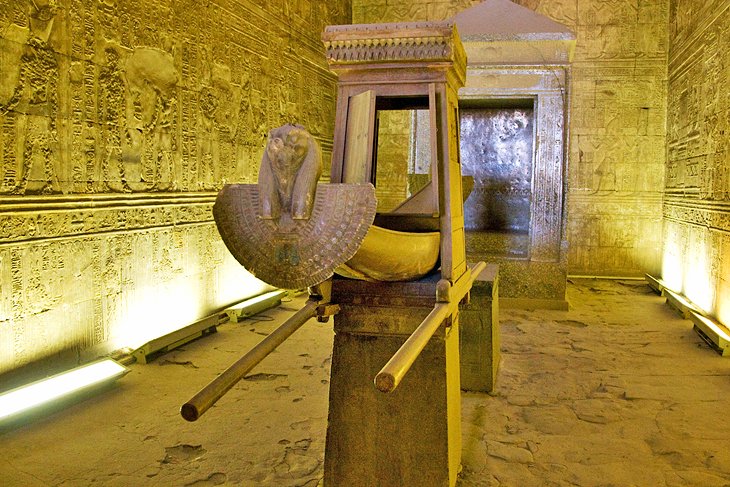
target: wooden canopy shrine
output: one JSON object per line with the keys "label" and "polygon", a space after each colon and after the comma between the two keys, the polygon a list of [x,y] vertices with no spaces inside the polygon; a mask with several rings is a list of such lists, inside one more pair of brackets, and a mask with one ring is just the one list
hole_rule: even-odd
{"label": "wooden canopy shrine", "polygon": [[446,21],[409,23],[327,26],[322,36],[330,68],[338,75],[337,103],[331,178],[332,183],[375,182],[378,110],[391,108],[428,109],[430,125],[431,184],[394,212],[402,216],[417,214],[428,217],[437,217],[440,234],[441,276],[453,284],[467,271],[464,244],[462,193],[458,136],[458,90],[465,82],[465,53],[454,24]]}

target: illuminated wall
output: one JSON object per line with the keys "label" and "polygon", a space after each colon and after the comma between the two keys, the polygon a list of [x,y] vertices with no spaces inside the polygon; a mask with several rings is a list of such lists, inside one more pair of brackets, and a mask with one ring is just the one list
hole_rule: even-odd
{"label": "illuminated wall", "polygon": [[[665,157],[666,79],[668,0],[618,0],[609,2],[598,0],[516,0],[515,2],[565,25],[577,35],[576,50],[572,66],[570,140],[568,171],[568,271],[572,274],[597,275],[641,275],[645,272],[658,272],[661,266],[662,202]],[[353,0],[353,22],[373,22],[446,18],[479,2],[468,0],[417,0],[401,3],[384,0]]]}
{"label": "illuminated wall", "polygon": [[664,241],[662,277],[671,289],[681,292],[705,311],[714,314],[725,324],[730,323],[730,100],[728,89],[730,85],[730,0],[725,0],[671,0],[669,38],[669,95],[667,125],[667,158],[664,207]]}
{"label": "illuminated wall", "polygon": [[235,1],[147,0],[104,1],[90,0],[16,0],[0,2],[0,374],[47,357],[66,362],[124,346],[134,346],[263,289],[231,259],[218,236],[210,213],[214,197],[225,182],[255,182],[266,131],[285,122],[303,123],[319,140],[328,161],[333,130],[335,77],[328,72],[319,35],[325,24],[350,22],[350,0],[328,2],[240,0]]}

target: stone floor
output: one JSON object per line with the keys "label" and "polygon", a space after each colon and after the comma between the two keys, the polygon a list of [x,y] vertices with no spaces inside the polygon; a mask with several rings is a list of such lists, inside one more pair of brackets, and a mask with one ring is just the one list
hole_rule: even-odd
{"label": "stone floor", "polygon": [[[726,422],[730,408],[730,362],[709,349],[691,328],[640,281],[575,280],[569,284],[570,311],[501,310],[502,362],[497,388],[492,395],[463,394],[463,467],[460,486],[730,486],[730,449]],[[178,416],[178,406],[265,335],[299,303],[295,300],[252,320],[220,326],[219,332],[144,365],[137,365],[109,391],[0,436],[0,486],[14,486],[318,486],[322,474],[332,325],[309,322],[196,423],[187,423]]]}

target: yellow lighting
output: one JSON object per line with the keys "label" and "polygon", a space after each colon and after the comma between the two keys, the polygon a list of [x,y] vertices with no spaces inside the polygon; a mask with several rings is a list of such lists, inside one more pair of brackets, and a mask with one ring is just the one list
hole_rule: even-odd
{"label": "yellow lighting", "polygon": [[665,223],[664,238],[664,244],[662,260],[662,268],[661,277],[666,287],[677,292],[681,292],[684,279],[684,259],[686,255],[686,244],[684,243],[686,236],[681,227],[670,222]]}
{"label": "yellow lighting", "polygon": [[112,321],[112,336],[110,341],[113,349],[127,348],[136,349],[153,340],[173,332],[201,318],[212,314],[244,299],[272,289],[269,285],[255,278],[231,257],[227,257],[226,264],[212,273],[191,273],[166,282],[157,282],[131,290],[124,294],[122,303]]}
{"label": "yellow lighting", "polygon": [[253,306],[269,299],[276,296],[282,296],[286,294],[286,293],[280,290],[275,290],[246,300],[236,307],[243,308]]}
{"label": "yellow lighting", "polygon": [[712,275],[712,267],[708,258],[712,252],[709,238],[704,229],[690,229],[688,246],[684,256],[684,277],[681,292],[690,301],[705,313],[713,312],[714,296],[714,285],[715,281]]}
{"label": "yellow lighting", "polygon": [[237,322],[280,304],[282,297],[287,295],[286,291],[280,290],[274,290],[246,300],[239,304],[226,310],[226,312],[231,322]]}
{"label": "yellow lighting", "polygon": [[705,330],[709,330],[713,333],[717,335],[717,337],[725,343],[730,343],[730,334],[728,334],[727,329],[722,325],[698,313],[692,313],[692,318],[695,323],[702,326]]}
{"label": "yellow lighting", "polygon": [[730,293],[725,288],[718,294],[717,305],[717,310],[715,316],[719,322],[725,325],[730,324]]}
{"label": "yellow lighting", "polygon": [[711,244],[705,230],[696,228],[683,228],[670,222],[665,227],[661,278],[666,288],[684,296],[694,306],[706,314],[713,314],[716,310],[716,280],[713,276],[712,263],[709,257],[712,253]]}
{"label": "yellow lighting", "polygon": [[665,292],[667,295],[671,295],[678,303],[683,309],[683,311],[685,308],[687,312],[695,310],[696,308],[688,299],[679,293],[673,291],[667,288]]}
{"label": "yellow lighting", "polygon": [[113,360],[107,359],[79,367],[21,387],[12,390],[0,395],[0,422],[19,413],[72,394],[92,386],[116,379],[127,373],[128,369]]}
{"label": "yellow lighting", "polygon": [[662,271],[661,278],[667,288],[679,291],[682,287],[683,275],[681,259],[675,254],[665,251],[664,254],[662,264]]}

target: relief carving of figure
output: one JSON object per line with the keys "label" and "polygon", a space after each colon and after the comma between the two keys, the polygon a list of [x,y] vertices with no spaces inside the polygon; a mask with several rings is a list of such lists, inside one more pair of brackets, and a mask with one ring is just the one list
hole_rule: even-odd
{"label": "relief carving of figure", "polygon": [[213,185],[213,170],[214,166],[217,161],[216,153],[217,145],[215,138],[216,112],[219,106],[219,101],[212,87],[206,86],[201,91],[199,104],[201,115],[199,129],[200,149],[198,183],[203,189],[207,189]]}
{"label": "relief carving of figure", "polygon": [[177,102],[175,93],[178,77],[172,56],[166,52],[154,48],[137,47],[126,60],[125,69],[129,98],[127,104],[127,138],[123,154],[122,170],[125,186],[134,191],[154,189],[162,190],[174,185],[173,179],[174,121],[173,113]]}
{"label": "relief carving of figure", "polygon": [[22,152],[15,166],[20,166],[19,177],[10,178],[6,173],[6,186],[10,184],[10,192],[17,194],[32,192],[50,193],[60,191],[56,165],[58,137],[57,131],[59,70],[56,55],[48,43],[56,13],[55,0],[31,2],[29,15],[30,33],[19,60],[17,84],[8,102],[0,106],[0,112],[4,114],[13,111],[17,113],[17,134],[22,143]]}
{"label": "relief carving of figure", "polygon": [[[129,187],[125,183],[122,171],[122,142],[123,136],[122,131],[126,126],[126,114],[124,110],[125,102],[125,86],[119,52],[113,47],[109,46],[104,51],[106,59],[100,71],[100,85],[103,95],[100,100],[101,124],[103,145],[102,178],[112,191],[129,191]],[[87,185],[92,185],[94,180],[99,178],[94,175],[88,175]]]}
{"label": "relief carving of figure", "polygon": [[247,179],[251,175],[255,175],[256,171],[252,166],[256,158],[255,154],[259,149],[263,134],[265,134],[264,125],[267,116],[262,112],[260,95],[254,88],[251,78],[252,67],[250,63],[246,62],[241,82],[241,92],[235,127],[233,131],[233,142],[236,152],[236,167],[235,174],[241,179]]}

